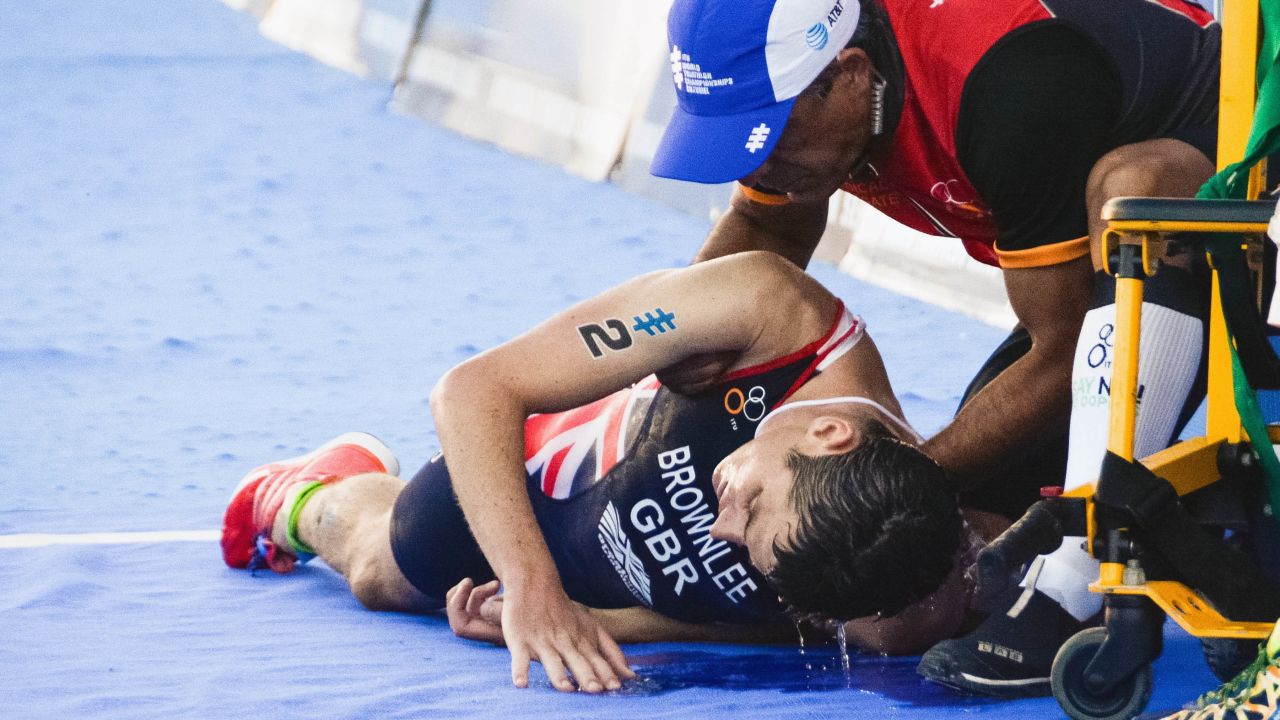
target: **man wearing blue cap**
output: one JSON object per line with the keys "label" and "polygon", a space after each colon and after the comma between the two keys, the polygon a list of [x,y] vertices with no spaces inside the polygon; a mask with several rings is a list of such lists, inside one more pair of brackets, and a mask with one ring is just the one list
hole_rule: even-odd
{"label": "man wearing blue cap", "polygon": [[[1116,196],[1191,196],[1214,171],[1220,29],[1203,7],[1181,0],[676,0],[668,16],[671,68],[679,103],[652,164],[654,175],[705,183],[739,181],[729,211],[718,221],[697,257],[702,260],[744,250],[769,249],[804,267],[825,229],[829,196],[843,189],[917,231],[957,238],[975,260],[1000,267],[1019,325],[979,371],[952,422],[923,446],[950,473],[967,504],[1016,517],[1037,498],[1040,485],[1079,486],[1095,478],[1104,448],[1115,286],[1100,268],[1101,205]],[[1099,610],[1099,599],[1086,591],[1097,567],[1071,538],[1041,563],[1021,593],[969,635],[942,643],[925,655],[920,670],[928,678],[973,692],[1007,696],[1048,693],[1050,664],[1058,646]],[[1207,289],[1202,261],[1184,252],[1169,259],[1145,287],[1136,453],[1141,457],[1167,446],[1203,396],[1202,375]]]}

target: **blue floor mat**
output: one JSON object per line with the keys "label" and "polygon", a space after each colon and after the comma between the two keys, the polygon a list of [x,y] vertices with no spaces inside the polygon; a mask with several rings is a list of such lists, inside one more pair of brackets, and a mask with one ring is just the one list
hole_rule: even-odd
{"label": "blue floor mat", "polygon": [[[471,142],[386,110],[389,91],[263,41],[250,19],[213,0],[46,1],[7,4],[0,16],[0,345],[0,539],[19,534],[213,530],[240,474],[262,461],[296,455],[345,430],[364,429],[385,438],[410,471],[438,448],[425,399],[432,385],[453,364],[626,277],[687,262],[709,229],[706,222]],[[322,564],[283,578],[228,570],[211,540],[96,545],[73,539],[66,546],[0,547],[0,717],[11,720],[59,718],[682,717],[1017,717],[1057,715],[1051,699],[1001,703],[957,696],[916,679],[913,660],[856,656],[846,676],[832,650],[668,644],[626,648],[644,679],[612,697],[563,696],[539,682],[523,692],[510,687],[506,652],[453,638],[442,619],[365,612]],[[863,284],[820,265],[812,271],[868,321],[909,419],[928,434],[952,414],[962,388],[1004,332]],[[1192,640],[1171,630],[1155,703],[1174,706],[1213,685]]]}

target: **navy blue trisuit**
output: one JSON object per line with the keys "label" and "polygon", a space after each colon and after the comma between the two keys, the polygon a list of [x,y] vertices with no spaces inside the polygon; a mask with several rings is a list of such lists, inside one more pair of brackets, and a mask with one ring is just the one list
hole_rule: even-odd
{"label": "navy blue trisuit", "polygon": [[[532,415],[526,422],[527,490],[538,522],[569,598],[594,608],[644,607],[680,621],[754,624],[781,617],[784,608],[763,577],[750,563],[747,550],[708,535],[719,509],[711,473],[720,461],[752,438],[761,421],[813,377],[853,347],[865,334],[862,320],[841,306],[828,332],[792,354],[726,375],[709,389],[690,396],[664,386],[653,376],[590,404],[561,413]],[[470,532],[455,498],[445,458],[438,453],[411,479],[396,501],[391,522],[391,547],[400,570],[415,587],[441,604],[448,589],[467,576],[482,584],[495,576]]]}

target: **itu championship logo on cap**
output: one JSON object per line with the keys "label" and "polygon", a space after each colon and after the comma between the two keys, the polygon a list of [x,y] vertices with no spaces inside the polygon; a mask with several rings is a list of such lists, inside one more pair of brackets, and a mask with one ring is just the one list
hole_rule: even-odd
{"label": "itu championship logo on cap", "polygon": [[825,48],[829,41],[829,31],[824,23],[819,22],[811,26],[806,32],[805,37],[805,41],[808,46],[815,51],[819,51]]}
{"label": "itu championship logo on cap", "polygon": [[682,63],[683,55],[678,46],[673,45],[669,56],[674,83],[677,91],[683,90],[684,79]]}
{"label": "itu championship logo on cap", "polygon": [[730,76],[722,77],[716,77],[712,72],[706,71],[678,46],[673,44],[669,57],[673,79],[676,90],[695,95],[710,95],[713,90],[734,85],[734,78]]}

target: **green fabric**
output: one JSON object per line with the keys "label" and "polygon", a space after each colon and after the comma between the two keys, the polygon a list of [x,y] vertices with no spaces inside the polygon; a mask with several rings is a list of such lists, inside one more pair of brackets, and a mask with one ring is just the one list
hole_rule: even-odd
{"label": "green fabric", "polygon": [[317,552],[299,538],[297,530],[302,508],[315,492],[325,485],[315,480],[303,487],[296,497],[289,513],[286,532],[286,536],[292,548],[299,557],[306,556],[314,556]]}
{"label": "green fabric", "polygon": [[1196,700],[1194,707],[1201,709],[1217,704],[1228,710],[1237,706],[1248,699],[1248,695],[1252,689],[1259,673],[1263,672],[1269,665],[1276,664],[1280,657],[1280,621],[1278,621],[1268,641],[1259,645],[1258,654],[1252,662],[1233,678],[1215,690],[1204,694]]}
{"label": "green fabric", "polygon": [[1280,655],[1280,621],[1278,621],[1270,636],[1266,646],[1266,652],[1270,658],[1275,659]]}
{"label": "green fabric", "polygon": [[1194,708],[1203,709],[1216,705],[1225,706],[1225,709],[1231,709],[1244,699],[1244,695],[1252,688],[1258,674],[1266,669],[1271,662],[1271,657],[1260,642],[1258,653],[1254,660],[1239,673],[1218,688],[1202,695],[1195,701]]}
{"label": "green fabric", "polygon": [[[1262,0],[1259,4],[1263,32],[1257,62],[1257,102],[1250,134],[1243,159],[1219,172],[1203,185],[1196,195],[1203,199],[1246,199],[1249,171],[1262,159],[1280,151],[1280,31],[1280,3],[1275,0]],[[1255,392],[1245,376],[1233,341],[1231,345],[1233,381],[1235,402],[1251,444],[1260,460],[1267,485],[1270,502],[1275,513],[1280,513],[1280,462],[1268,437],[1266,427],[1259,410]],[[1210,240],[1207,247],[1212,256],[1220,257],[1225,253],[1241,253],[1239,239],[1230,235],[1220,235]]]}
{"label": "green fabric", "polygon": [[1197,197],[1209,199],[1243,199],[1246,194],[1249,170],[1261,159],[1280,150],[1280,71],[1276,70],[1280,62],[1280,3],[1273,0],[1263,0],[1259,3],[1263,30],[1257,66],[1258,94],[1253,123],[1244,158],[1213,176],[1198,192]]}
{"label": "green fabric", "polygon": [[1251,444],[1261,463],[1273,515],[1280,510],[1280,462],[1268,437],[1267,428],[1260,411],[1254,389],[1250,386],[1242,368],[1237,351],[1232,347],[1232,365],[1235,402]]}
{"label": "green fabric", "polygon": [[[1269,439],[1266,423],[1262,417],[1255,391],[1244,372],[1235,343],[1235,329],[1228,324],[1227,331],[1230,338],[1229,346],[1231,354],[1234,401],[1251,446],[1258,457],[1266,484],[1271,507],[1280,513],[1280,461]],[[1220,267],[1230,264],[1218,260],[1229,255],[1237,255],[1243,252],[1240,237],[1229,234],[1214,234],[1206,242],[1206,249]]]}

